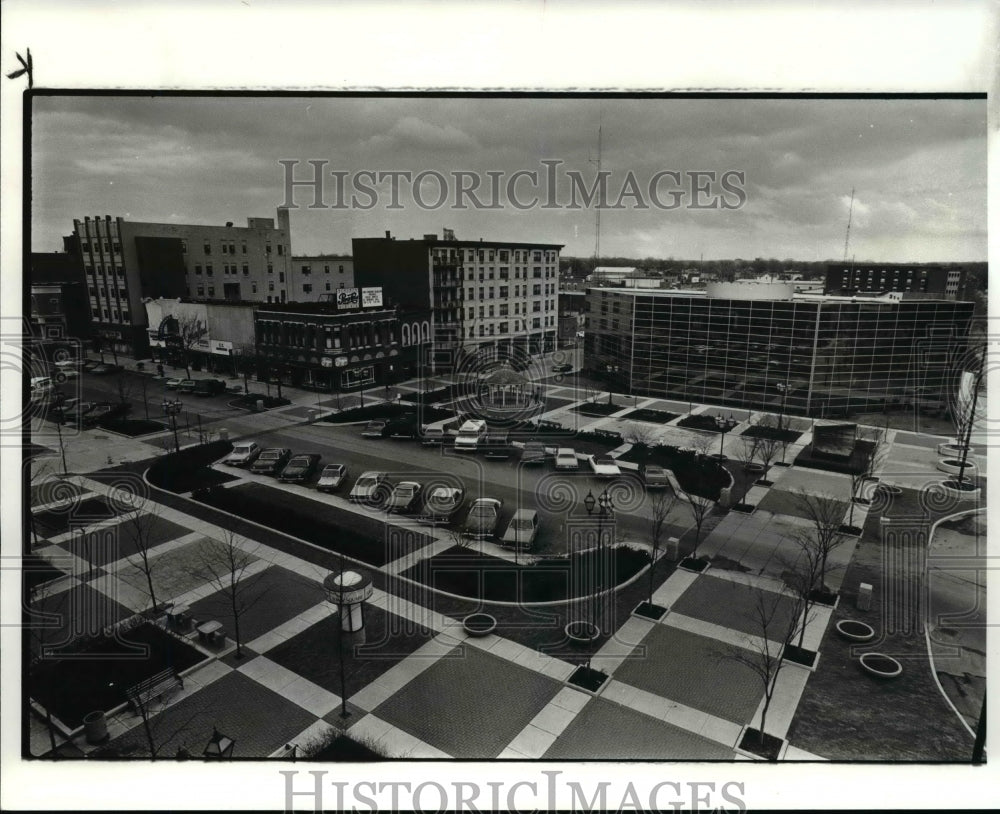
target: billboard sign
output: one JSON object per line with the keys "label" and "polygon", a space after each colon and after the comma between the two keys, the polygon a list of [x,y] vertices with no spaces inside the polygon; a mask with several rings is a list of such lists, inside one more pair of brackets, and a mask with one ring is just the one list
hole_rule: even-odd
{"label": "billboard sign", "polygon": [[381,307],[383,304],[382,291],[382,287],[367,287],[362,289],[362,307]]}
{"label": "billboard sign", "polygon": [[338,289],[336,293],[336,300],[338,309],[343,310],[360,307],[360,296],[358,288],[345,288],[343,289]]}

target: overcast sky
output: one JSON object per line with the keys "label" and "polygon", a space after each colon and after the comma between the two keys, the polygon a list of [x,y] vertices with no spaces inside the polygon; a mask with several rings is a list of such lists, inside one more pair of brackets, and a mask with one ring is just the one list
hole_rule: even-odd
{"label": "overcast sky", "polygon": [[[632,177],[637,183],[618,208],[601,214],[601,255],[699,259],[772,257],[817,260],[842,258],[852,186],[855,191],[849,253],[859,261],[945,261],[986,259],[986,105],[984,100],[630,99],[282,98],[52,97],[36,99],[33,118],[32,249],[58,251],[76,216],[109,214],[142,221],[246,225],[247,216],[272,217],[285,196],[283,159],[298,161],[297,177],[311,177],[310,159],[326,161],[326,170],[347,173],[347,208],[338,210],[335,181],[327,176],[321,209],[310,209],[312,191],[297,189],[291,220],[294,253],[350,252],[352,237],[379,236],[388,230],[401,239],[452,228],[460,239],[561,242],[567,255],[592,256],[596,250],[594,208],[541,208],[547,193],[565,205],[572,192],[567,170],[593,183],[599,127],[603,128],[602,168],[608,172],[608,204],[615,204]],[[423,209],[402,179],[397,209],[392,209],[389,183],[375,184],[380,198],[367,210],[351,205],[352,179],[363,171],[441,172],[448,184],[446,205],[430,209],[441,190],[431,175],[421,186]],[[456,210],[456,170],[482,177],[479,198],[491,204],[489,172],[499,173],[500,208]],[[746,198],[738,208],[691,209],[691,203],[741,204],[741,196],[701,178],[709,192],[692,197],[690,171],[744,173],[728,179]],[[522,175],[514,190],[521,204],[540,194],[539,206],[518,210],[505,197],[514,172],[538,172],[538,188]],[[672,204],[671,189],[685,190],[679,208],[658,209],[649,193],[650,180],[668,170],[681,176],[661,175],[655,190],[662,205]],[[554,192],[546,190],[544,160],[559,161]],[[371,205],[371,195],[358,194],[356,204]]]}

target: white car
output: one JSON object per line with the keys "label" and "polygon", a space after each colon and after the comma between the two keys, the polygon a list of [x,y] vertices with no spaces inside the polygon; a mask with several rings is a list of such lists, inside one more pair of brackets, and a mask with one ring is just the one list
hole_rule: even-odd
{"label": "white car", "polygon": [[579,464],[576,455],[575,450],[571,448],[558,448],[555,459],[555,470],[578,470]]}
{"label": "white car", "polygon": [[374,505],[381,501],[387,501],[391,490],[386,473],[377,471],[365,471],[358,479],[348,495],[350,502],[360,502]]}
{"label": "white car", "polygon": [[261,452],[261,447],[253,441],[249,442],[239,442],[235,444],[233,450],[222,462],[226,464],[236,466],[248,466],[253,463]]}
{"label": "white car", "polygon": [[338,489],[346,478],[348,473],[347,467],[343,464],[333,463],[325,466],[315,487],[320,491],[334,491]]}
{"label": "white car", "polygon": [[519,509],[514,515],[501,539],[503,544],[525,548],[530,547],[534,541],[538,532],[539,524],[539,519],[537,511],[529,509]]}
{"label": "white car", "polygon": [[614,459],[609,456],[604,456],[598,457],[592,454],[589,458],[589,463],[593,473],[597,477],[605,478],[616,477],[621,474],[620,468]]}
{"label": "white car", "polygon": [[424,518],[430,522],[446,522],[450,520],[461,506],[464,501],[465,493],[464,489],[458,487],[444,486],[438,486],[431,490],[425,504],[424,511]]}

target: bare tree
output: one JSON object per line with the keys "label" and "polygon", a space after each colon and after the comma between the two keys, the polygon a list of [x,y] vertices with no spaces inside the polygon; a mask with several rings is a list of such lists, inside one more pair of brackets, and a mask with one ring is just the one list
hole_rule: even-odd
{"label": "bare tree", "polygon": [[152,534],[159,517],[158,505],[145,500],[142,505],[127,513],[122,526],[124,531],[135,550],[135,554],[128,556],[127,561],[142,572],[145,576],[152,609],[155,611],[157,607],[153,576],[154,572],[160,563],[159,558],[151,557],[151,550],[155,545]]}
{"label": "bare tree", "polygon": [[207,326],[193,314],[187,314],[177,318],[178,335],[187,378],[191,379],[190,364],[190,358],[191,352],[208,334]]}
{"label": "bare tree", "polygon": [[659,493],[651,499],[650,538],[652,550],[649,578],[648,601],[651,605],[654,588],[654,571],[657,559],[657,555],[665,528],[667,518],[674,506],[677,498],[672,489]]}
{"label": "bare tree", "polygon": [[799,555],[794,559],[787,560],[781,559],[786,568],[782,575],[783,581],[799,600],[803,617],[803,621],[798,632],[799,636],[798,647],[802,648],[804,643],[805,621],[811,617],[812,610],[816,602],[817,592],[822,590],[822,580],[820,572],[821,562],[820,551],[811,543],[812,537],[809,530],[800,530],[792,535],[792,539],[799,546]]}
{"label": "bare tree", "polygon": [[696,535],[694,545],[689,556],[693,558],[697,556],[697,550],[700,544],[702,531],[705,520],[709,513],[716,504],[716,501],[686,490],[684,490],[687,499],[686,503],[689,508],[694,522]]}
{"label": "bare tree", "polygon": [[712,446],[715,438],[706,434],[698,434],[692,438],[691,445],[696,452],[692,465],[693,472],[688,481],[690,488],[680,484],[686,498],[686,503],[694,521],[696,534],[694,546],[689,556],[695,557],[700,544],[703,526],[706,518],[718,501],[705,496],[712,488],[708,475],[711,464],[708,451]]}
{"label": "bare tree", "polygon": [[622,435],[624,441],[631,444],[635,453],[641,457],[640,465],[648,458],[649,451],[656,441],[657,437],[653,429],[645,425],[631,421],[626,427]]}
{"label": "bare tree", "polygon": [[748,434],[744,433],[740,438],[740,444],[734,456],[738,462],[742,465],[744,471],[750,471],[758,461],[760,451],[761,443],[764,439],[760,436],[755,434]]}
{"label": "bare tree", "polygon": [[197,572],[224,596],[233,620],[237,659],[243,657],[240,623],[241,617],[266,595],[266,591],[256,588],[244,578],[248,567],[258,559],[254,552],[256,548],[248,550],[243,547],[240,540],[234,532],[226,530],[222,540],[209,539],[200,551],[200,567]]}
{"label": "bare tree", "polygon": [[763,751],[765,745],[766,718],[775,691],[777,680],[783,664],[782,651],[794,638],[799,629],[806,622],[801,617],[801,603],[797,598],[788,608],[786,595],[758,589],[750,618],[754,624],[753,637],[745,647],[730,645],[718,653],[721,658],[744,665],[757,677],[763,688],[759,727],[757,731],[758,743]]}
{"label": "bare tree", "polygon": [[840,530],[843,519],[843,503],[839,499],[826,495],[816,495],[800,490],[794,493],[793,501],[798,508],[810,523],[810,527],[800,535],[797,541],[801,548],[810,550],[817,563],[815,591],[827,591],[825,580],[829,570],[829,558],[832,553],[850,539]]}
{"label": "bare tree", "polygon": [[239,371],[242,376],[244,384],[244,391],[247,396],[250,393],[248,383],[249,373],[251,369],[257,362],[257,352],[256,345],[252,342],[237,343],[234,349],[235,354],[239,360]]}
{"label": "bare tree", "polygon": [[886,435],[886,429],[876,428],[861,440],[870,442],[872,447],[863,464],[857,471],[851,473],[851,498],[849,512],[848,526],[853,527],[853,522],[855,503],[862,502],[861,493],[866,482],[875,479],[875,471],[880,468],[888,449],[885,443]]}

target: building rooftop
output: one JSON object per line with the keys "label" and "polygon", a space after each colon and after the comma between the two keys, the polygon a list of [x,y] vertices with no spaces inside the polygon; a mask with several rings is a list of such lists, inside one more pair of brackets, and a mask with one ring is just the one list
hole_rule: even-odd
{"label": "building rooftop", "polygon": [[[858,302],[884,304],[896,304],[918,300],[924,301],[931,300],[946,302],[956,301],[942,295],[912,297],[900,292],[889,292],[882,294],[834,295],[791,290],[787,295],[763,296],[747,296],[747,289],[737,290],[722,287],[705,289],[624,288],[613,286],[588,286],[587,291],[597,290],[612,292],[618,295],[631,296],[678,297],[709,299],[739,299],[777,301],[824,302],[839,302],[843,303]],[[794,287],[788,283],[789,289]]]}

